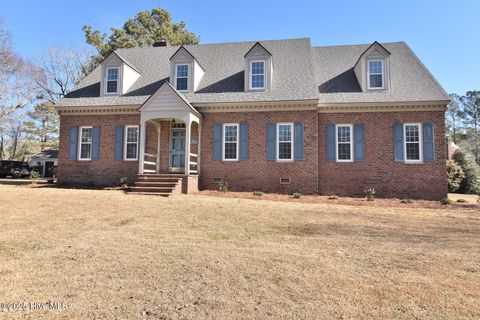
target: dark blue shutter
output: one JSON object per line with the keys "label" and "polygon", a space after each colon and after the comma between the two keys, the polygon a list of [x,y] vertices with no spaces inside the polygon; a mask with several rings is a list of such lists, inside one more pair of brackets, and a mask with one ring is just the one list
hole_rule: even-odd
{"label": "dark blue shutter", "polygon": [[276,159],[276,124],[274,123],[269,123],[268,122],[266,132],[267,138],[266,136],[267,142],[267,160],[270,160],[275,161]]}
{"label": "dark blue shutter", "polygon": [[240,125],[240,155],[239,159],[242,160],[248,160],[248,123],[246,122],[241,122]]}
{"label": "dark blue shutter", "polygon": [[214,124],[213,127],[213,152],[212,157],[213,155],[213,160],[221,160],[222,158],[222,124]]}
{"label": "dark blue shutter", "polygon": [[424,161],[429,162],[435,161],[434,160],[434,139],[433,124],[431,123],[423,123],[423,145]]}
{"label": "dark blue shutter", "polygon": [[304,124],[302,123],[295,123],[294,126],[294,159],[295,161],[304,160]]}
{"label": "dark blue shutter", "polygon": [[117,125],[115,128],[115,145],[114,156],[115,160],[122,160],[123,144],[124,126],[122,125]]}
{"label": "dark blue shutter", "polygon": [[94,126],[92,129],[92,155],[91,160],[99,160],[100,144],[100,127],[98,126]]}
{"label": "dark blue shutter", "polygon": [[355,124],[354,127],[354,160],[357,161],[363,161],[364,159],[364,125],[362,124]]}
{"label": "dark blue shutter", "polygon": [[393,125],[394,137],[394,157],[395,161],[404,161],[404,128],[403,123],[396,123]]}
{"label": "dark blue shutter", "polygon": [[326,155],[327,161],[335,161],[336,157],[336,152],[335,131],[335,125],[333,124],[330,124],[326,125]]}
{"label": "dark blue shutter", "polygon": [[76,126],[70,128],[69,147],[69,160],[77,160],[77,156],[78,136],[78,127]]}

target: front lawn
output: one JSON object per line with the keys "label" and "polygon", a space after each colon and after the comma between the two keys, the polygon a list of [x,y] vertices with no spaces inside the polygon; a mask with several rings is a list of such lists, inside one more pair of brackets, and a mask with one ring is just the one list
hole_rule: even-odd
{"label": "front lawn", "polygon": [[51,302],[65,303],[60,310],[0,309],[0,318],[119,319],[336,319],[340,318],[367,319],[480,319],[480,213],[477,207],[422,208],[405,206],[391,207],[255,200],[196,195],[165,198],[126,194],[120,191],[80,190],[0,186],[0,303],[16,302],[39,303]]}

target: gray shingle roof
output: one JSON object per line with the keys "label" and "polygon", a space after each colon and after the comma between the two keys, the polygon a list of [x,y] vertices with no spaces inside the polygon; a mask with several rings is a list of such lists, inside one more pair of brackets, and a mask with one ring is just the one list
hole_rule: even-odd
{"label": "gray shingle roof", "polygon": [[315,75],[319,88],[319,102],[323,103],[402,102],[449,100],[448,95],[417,57],[404,42],[396,42],[392,43],[382,43],[383,47],[390,52],[391,84],[391,90],[383,92],[362,92],[354,73],[353,68],[360,56],[370,45],[357,45],[318,47],[312,48],[312,54],[315,65]]}
{"label": "gray shingle roof", "polygon": [[[320,103],[378,102],[447,100],[448,96],[406,44],[402,42],[381,44],[390,52],[392,83],[391,91],[387,92],[363,93],[353,72],[353,67],[361,54],[369,45],[336,46],[324,47],[312,47],[308,38],[297,39],[264,41],[259,42],[272,54],[273,64],[273,81],[271,90],[262,92],[244,92],[244,55],[255,45],[256,41],[246,42],[215,44],[188,45],[184,46],[206,70],[196,92],[184,95],[192,104],[203,103],[302,100],[320,99]],[[100,68],[98,67],[80,82],[69,95],[59,102],[56,106],[79,106],[142,105],[169,77],[170,57],[178,50],[178,46],[172,47],[157,47],[122,49],[115,51],[119,56],[140,71],[141,75],[124,96],[100,96]]]}
{"label": "gray shingle roof", "polygon": [[32,160],[39,159],[43,159],[47,158],[54,159],[58,158],[58,150],[50,149],[49,150],[45,150],[38,153],[32,156]]}

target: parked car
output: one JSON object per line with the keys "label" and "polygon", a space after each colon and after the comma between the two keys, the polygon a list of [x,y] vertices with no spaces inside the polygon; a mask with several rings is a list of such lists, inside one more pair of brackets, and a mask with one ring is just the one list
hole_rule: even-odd
{"label": "parked car", "polygon": [[27,162],[7,160],[1,160],[0,163],[0,177],[3,178],[7,176],[10,176],[14,178],[18,178],[25,177],[29,176],[32,169],[31,168]]}

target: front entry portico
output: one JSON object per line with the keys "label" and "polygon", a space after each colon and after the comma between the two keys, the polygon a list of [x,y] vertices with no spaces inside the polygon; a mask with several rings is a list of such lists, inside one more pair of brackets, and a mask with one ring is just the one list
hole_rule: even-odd
{"label": "front entry portico", "polygon": [[176,173],[188,175],[198,175],[200,168],[199,158],[200,144],[201,114],[191,106],[189,102],[166,81],[156,93],[151,96],[140,109],[140,137],[139,160],[139,174],[145,174]]}

